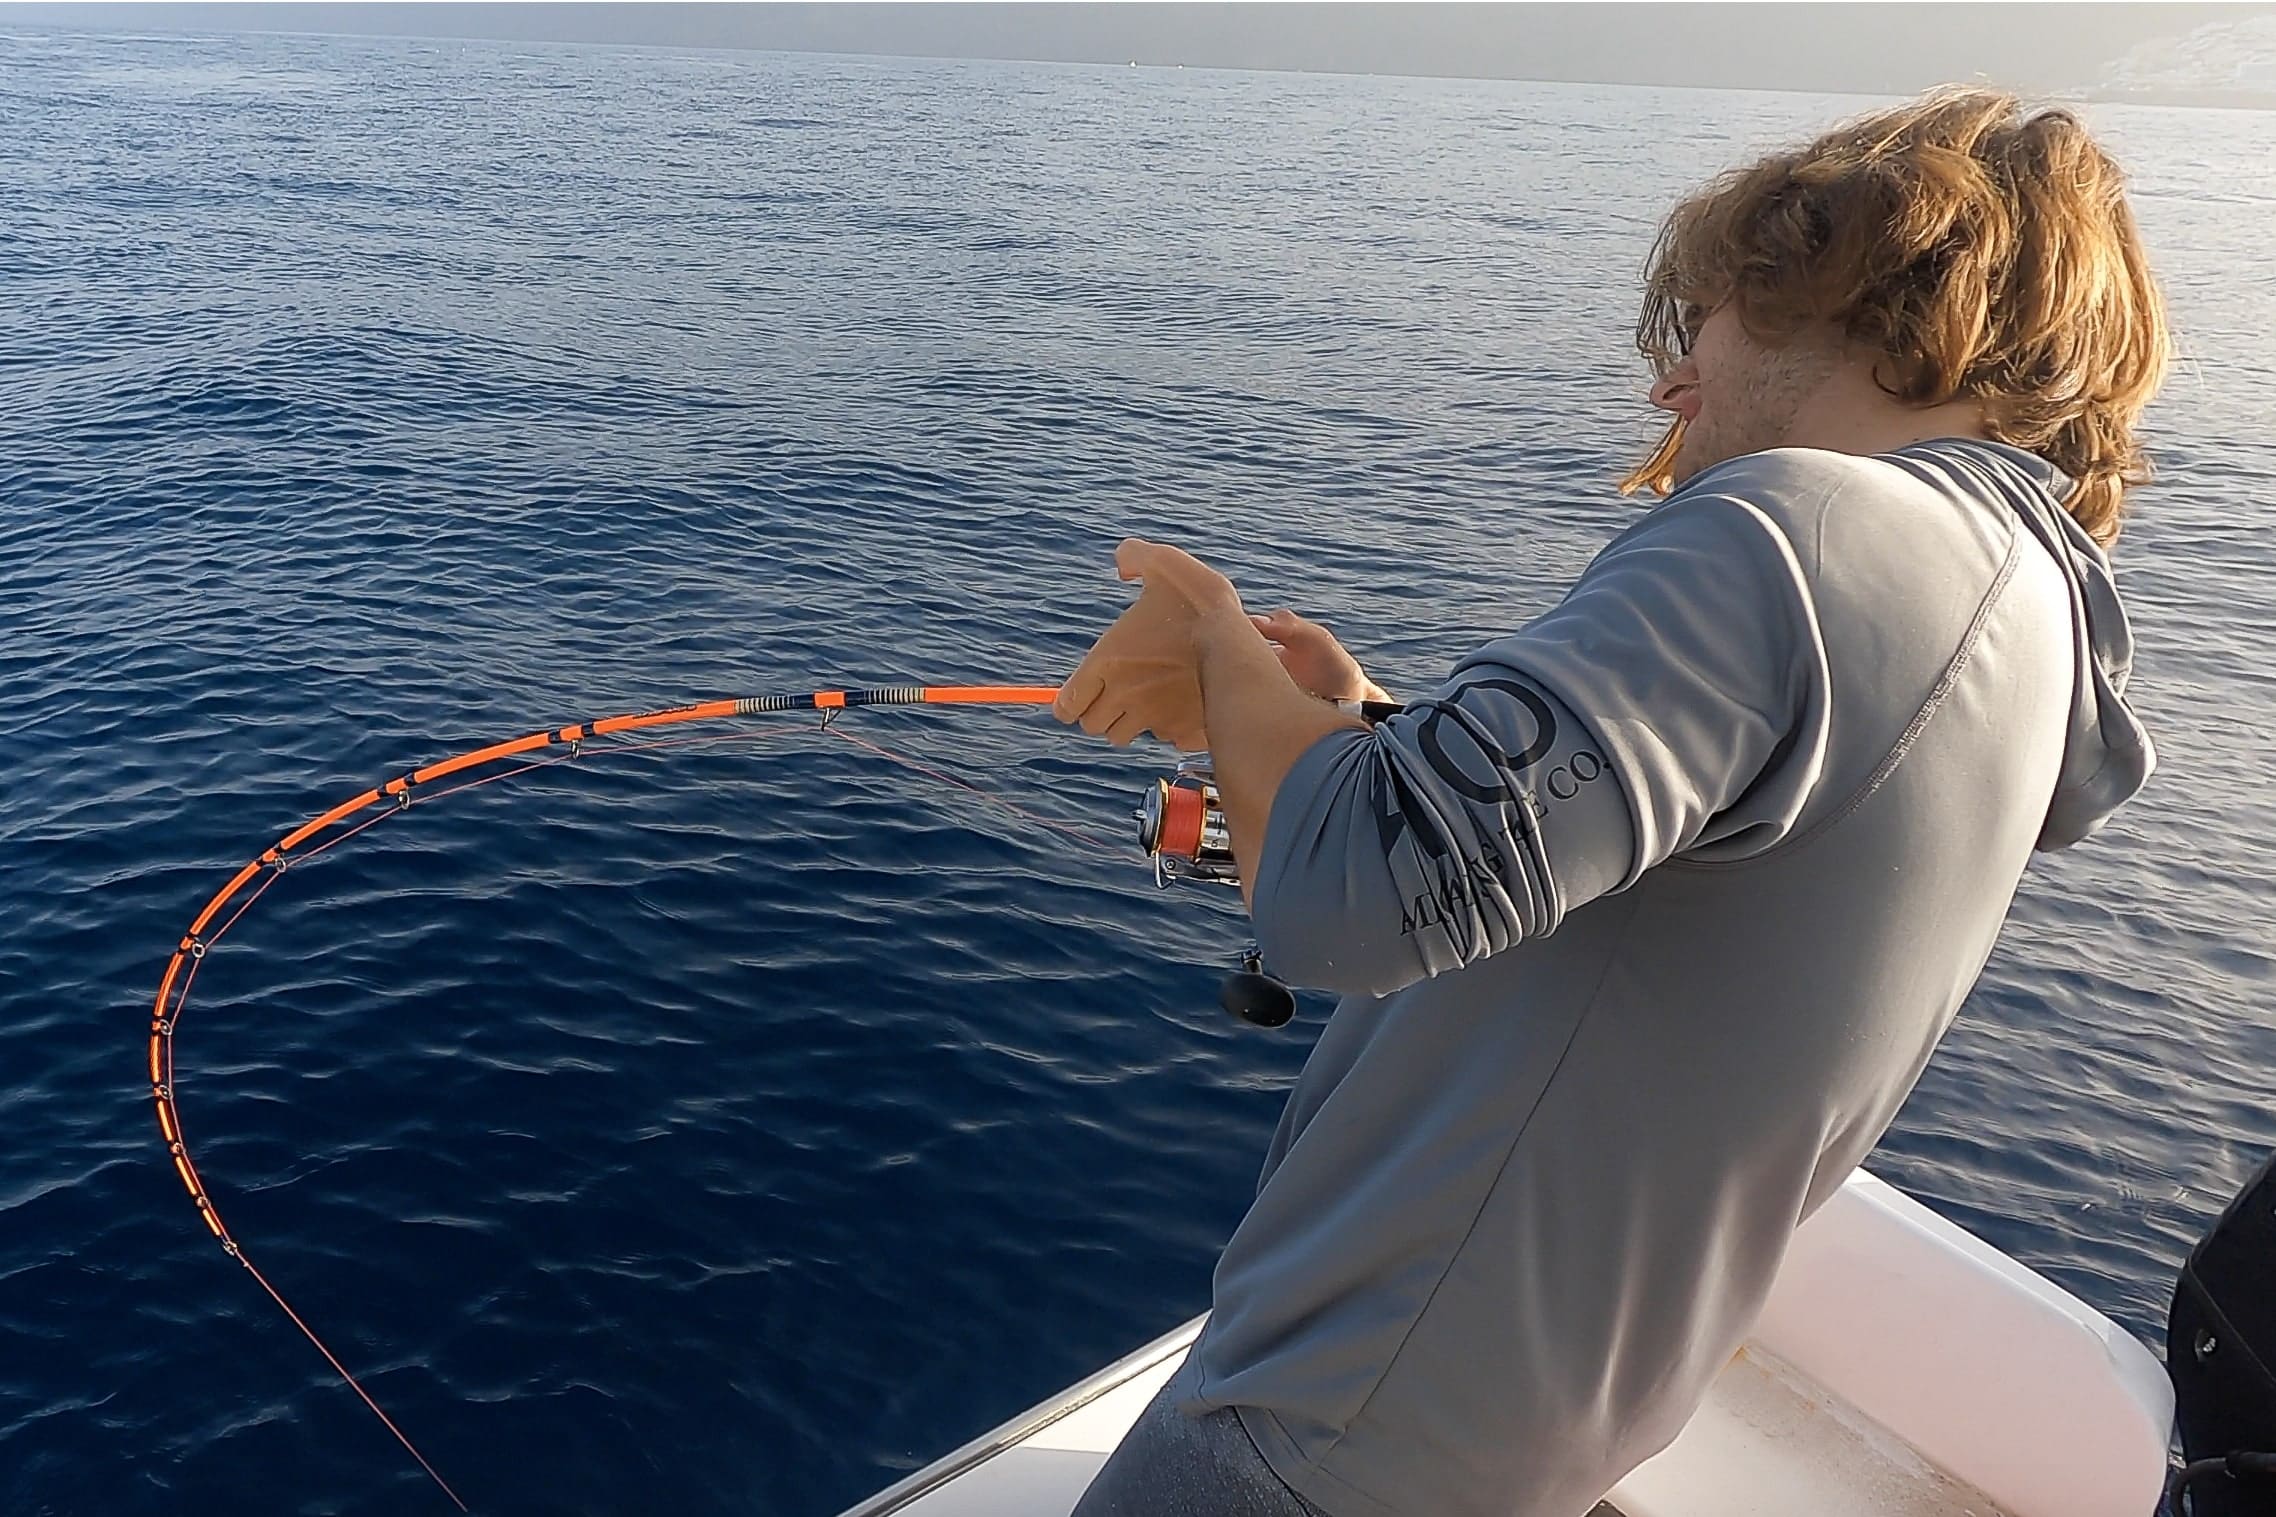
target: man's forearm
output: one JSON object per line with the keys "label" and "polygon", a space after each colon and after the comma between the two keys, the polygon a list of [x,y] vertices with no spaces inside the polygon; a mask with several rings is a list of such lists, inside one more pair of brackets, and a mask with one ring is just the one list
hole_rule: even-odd
{"label": "man's forearm", "polygon": [[1209,615],[1197,630],[1199,676],[1212,765],[1236,860],[1240,868],[1244,903],[1251,903],[1274,796],[1299,759],[1319,738],[1340,729],[1366,730],[1366,723],[1303,691],[1290,677],[1267,641],[1242,614]]}

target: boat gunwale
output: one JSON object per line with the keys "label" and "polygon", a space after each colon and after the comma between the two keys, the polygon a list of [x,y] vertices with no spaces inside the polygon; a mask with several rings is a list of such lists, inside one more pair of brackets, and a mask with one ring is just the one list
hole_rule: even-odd
{"label": "boat gunwale", "polygon": [[1037,1404],[841,1513],[839,1517],[886,1517],[1001,1452],[1024,1441],[1192,1345],[1208,1318],[1204,1312],[1135,1350],[1045,1402]]}

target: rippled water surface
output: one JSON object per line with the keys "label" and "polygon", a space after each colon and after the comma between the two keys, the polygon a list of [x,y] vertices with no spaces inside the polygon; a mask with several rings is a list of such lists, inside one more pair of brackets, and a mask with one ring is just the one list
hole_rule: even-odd
{"label": "rippled water surface", "polygon": [[[1399,689],[1545,606],[1628,513],[1606,487],[1650,434],[1625,333],[1654,220],[1680,188],[1866,102],[1774,95],[306,38],[175,40],[0,35],[0,776],[0,1512],[73,1514],[438,1511],[441,1498],[198,1221],[159,1144],[143,1067],[148,1005],[173,942],[232,870],[302,819],[411,766],[538,727],[712,696],[901,682],[1057,681],[1123,600],[1108,555],[1133,530],[1202,550],[1258,600],[1322,613]],[[1123,842],[1128,807],[1162,755],[1101,749],[1030,711],[854,713],[843,730],[1017,802],[1022,817],[788,717],[729,742],[598,753],[409,811],[279,880],[201,968],[176,1071],[192,1151],[246,1249],[481,1511],[829,1514],[1197,1310],[1322,1005],[1282,1037],[1229,1025],[1212,988],[1240,924],[1223,899],[1155,891]],[[2179,1257],[2275,1135],[2276,975],[2268,933],[2272,607],[2276,114],[2108,110],[2189,356],[2153,421],[2163,469],[2120,555],[2142,641],[2138,696],[2166,758],[2152,789],[2092,844],[2036,866],[1986,978],[1875,1161],[1881,1172],[2151,1337]]]}

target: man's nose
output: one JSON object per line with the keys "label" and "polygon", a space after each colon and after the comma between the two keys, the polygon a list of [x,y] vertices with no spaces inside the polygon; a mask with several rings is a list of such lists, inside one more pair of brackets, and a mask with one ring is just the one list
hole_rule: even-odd
{"label": "man's nose", "polygon": [[1695,361],[1687,356],[1674,366],[1654,384],[1650,392],[1650,403],[1655,407],[1675,413],[1687,420],[1694,419],[1700,407],[1699,374]]}

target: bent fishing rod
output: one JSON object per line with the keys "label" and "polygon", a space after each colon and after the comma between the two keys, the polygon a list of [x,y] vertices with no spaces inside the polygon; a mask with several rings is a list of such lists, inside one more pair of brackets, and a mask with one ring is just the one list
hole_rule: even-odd
{"label": "bent fishing rod", "polygon": [[[991,685],[987,686],[901,686],[726,698],[566,725],[491,744],[394,776],[343,801],[288,832],[237,871],[196,915],[166,964],[153,1006],[148,1051],[150,1087],[161,1137],[196,1210],[226,1254],[242,1266],[461,1512],[470,1508],[261,1271],[223,1220],[189,1150],[179,1109],[175,1036],[199,968],[239,920],[285,872],[420,804],[595,753],[622,753],[756,736],[753,732],[634,742],[619,739],[658,728],[794,712],[819,712],[822,730],[1096,849],[1097,838],[1026,810],[999,795],[853,735],[837,723],[846,712],[888,706],[1044,706],[1055,701],[1057,686]],[[1135,816],[1139,846],[1153,864],[1157,886],[1193,881],[1238,885],[1240,876],[1207,755],[1195,755],[1146,790]],[[1292,1019],[1296,1002],[1288,987],[1265,973],[1253,942],[1220,991],[1225,1008],[1257,1026],[1278,1027]]]}

